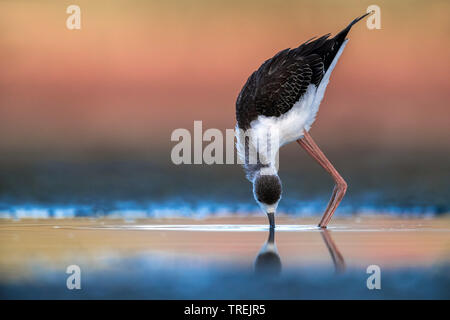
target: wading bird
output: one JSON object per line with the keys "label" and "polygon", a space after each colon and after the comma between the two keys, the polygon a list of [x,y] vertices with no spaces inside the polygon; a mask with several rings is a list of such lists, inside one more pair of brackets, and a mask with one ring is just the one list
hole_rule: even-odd
{"label": "wading bird", "polygon": [[236,107],[236,133],[238,154],[246,172],[247,178],[253,185],[253,192],[255,199],[263,211],[268,215],[270,227],[275,227],[275,213],[282,194],[282,185],[278,173],[276,153],[282,145],[295,141],[313,157],[334,179],[335,185],[331,198],[318,226],[325,229],[347,190],[347,184],[311,137],[309,131],[314,121],[325,92],[331,74],[348,41],[346,37],[352,26],[370,13],[367,13],[351,22],[348,26],[332,38],[327,34],[317,39],[313,38],[293,49],[285,49],[263,63],[248,79],[237,98]]}

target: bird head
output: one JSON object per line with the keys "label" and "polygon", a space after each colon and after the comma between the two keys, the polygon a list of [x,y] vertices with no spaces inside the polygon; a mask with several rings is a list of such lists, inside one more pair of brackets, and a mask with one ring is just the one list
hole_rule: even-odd
{"label": "bird head", "polygon": [[253,191],[255,199],[261,208],[268,216],[271,228],[275,226],[274,220],[274,216],[280,199],[281,199],[282,187],[280,177],[276,174],[264,174],[258,173],[255,177],[253,183]]}

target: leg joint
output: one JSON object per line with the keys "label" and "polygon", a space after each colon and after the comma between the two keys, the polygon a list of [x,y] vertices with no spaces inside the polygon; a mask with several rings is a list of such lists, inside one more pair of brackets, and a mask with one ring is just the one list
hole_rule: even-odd
{"label": "leg joint", "polygon": [[344,179],[342,178],[337,182],[337,186],[339,190],[343,193],[345,193],[348,187],[348,185]]}

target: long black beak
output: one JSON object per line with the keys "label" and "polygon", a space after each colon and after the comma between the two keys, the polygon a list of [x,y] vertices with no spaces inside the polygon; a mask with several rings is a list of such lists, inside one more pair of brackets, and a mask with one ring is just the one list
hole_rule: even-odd
{"label": "long black beak", "polygon": [[270,228],[275,228],[275,220],[274,213],[272,212],[268,212],[267,215],[269,220]]}

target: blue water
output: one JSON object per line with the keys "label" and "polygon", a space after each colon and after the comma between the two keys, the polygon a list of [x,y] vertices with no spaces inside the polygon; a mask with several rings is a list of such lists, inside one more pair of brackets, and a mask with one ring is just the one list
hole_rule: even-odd
{"label": "blue water", "polygon": [[[153,253],[145,255],[118,260],[112,256],[107,269],[95,270],[75,259],[83,270],[82,291],[70,291],[65,286],[67,275],[64,270],[56,272],[45,264],[32,266],[32,274],[17,281],[5,278],[0,281],[0,299],[28,298],[37,299],[81,299],[85,298],[140,299],[324,299],[413,299],[450,298],[450,276],[448,263],[423,268],[414,266],[383,270],[382,290],[368,290],[366,286],[367,274],[365,268],[350,267],[345,272],[337,274],[331,258],[328,265],[306,266],[282,265],[282,273],[256,274],[254,265],[231,262],[205,262],[197,257],[182,256],[169,258]],[[252,197],[251,186],[245,179],[241,168],[237,166],[177,166],[158,163],[130,161],[103,161],[95,163],[53,162],[0,166],[0,217],[14,218],[83,217],[116,217],[128,219],[148,217],[189,217],[200,218],[222,215],[262,215]],[[389,159],[362,159],[352,162],[337,159],[336,165],[349,184],[349,190],[336,215],[341,216],[380,213],[419,217],[442,215],[450,212],[450,160],[425,155],[421,158],[404,157]],[[283,165],[280,171],[284,192],[278,211],[296,216],[318,216],[323,212],[332,191],[333,182],[318,166],[308,161],[297,167],[295,161]],[[267,226],[239,225],[245,232],[258,231]],[[171,227],[151,224],[147,230]],[[192,230],[202,231],[203,225],[189,225]],[[223,229],[228,226],[207,226],[208,230]],[[301,226],[282,226],[297,231]],[[184,226],[172,227],[177,230]]]}
{"label": "blue water", "polygon": [[[261,214],[253,198],[250,183],[245,179],[241,168],[237,165],[219,166],[198,165],[184,166],[138,161],[103,161],[92,163],[54,162],[2,166],[0,173],[0,217],[16,218],[33,217],[118,217],[131,218],[154,217],[190,217],[201,218],[213,215],[238,215]],[[417,158],[397,158],[381,161],[361,159],[357,162],[337,161],[341,173],[349,184],[348,192],[337,212],[338,216],[381,212],[395,215],[428,216],[450,213],[450,161]],[[282,165],[280,172],[284,191],[279,207],[280,212],[301,217],[320,215],[325,208],[333,187],[333,181],[314,162],[306,161],[298,168],[294,162]]]}
{"label": "blue water", "polygon": [[382,270],[381,290],[369,290],[366,285],[368,275],[365,268],[349,268],[344,273],[336,274],[332,267],[314,266],[295,268],[284,268],[281,274],[271,273],[255,273],[253,266],[239,265],[228,263],[212,263],[204,265],[180,259],[178,263],[172,259],[168,265],[161,257],[151,255],[124,261],[112,260],[110,266],[107,270],[96,271],[80,265],[82,270],[88,270],[83,273],[80,290],[69,290],[65,287],[67,276],[63,271],[57,272],[50,271],[43,265],[41,269],[37,264],[30,280],[0,281],[0,299],[450,299],[450,289],[449,265],[437,265],[431,268],[402,268]]}

